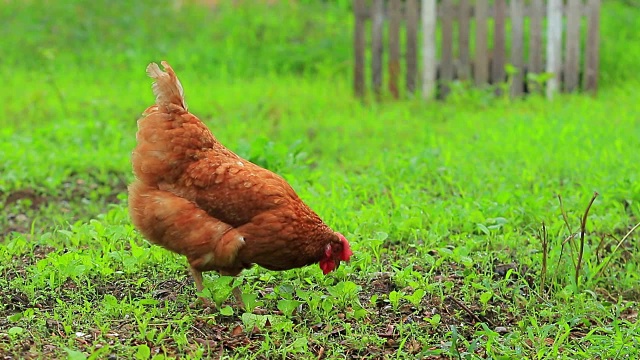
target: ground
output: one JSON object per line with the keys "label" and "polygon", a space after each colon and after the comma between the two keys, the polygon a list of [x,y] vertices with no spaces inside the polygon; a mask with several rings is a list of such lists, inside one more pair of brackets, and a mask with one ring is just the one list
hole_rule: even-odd
{"label": "ground", "polygon": [[[636,48],[639,9],[631,3],[608,2],[603,5],[602,28],[602,44],[599,94],[567,94],[548,100],[535,95],[515,100],[457,83],[446,102],[426,102],[403,93],[403,99],[355,100],[351,88],[351,34],[350,1],[321,2],[287,1],[251,6],[239,2],[206,11],[187,3],[180,9],[155,2],[48,2],[7,3],[0,11],[0,18],[11,30],[3,43],[0,93],[5,105],[0,124],[0,350],[1,359],[230,358],[429,358],[637,358],[640,340],[638,251],[640,131]],[[132,179],[129,155],[135,143],[136,120],[153,99],[145,65],[168,59],[182,80],[190,110],[208,125],[220,141],[240,155],[285,177],[302,197],[329,225],[347,236],[355,252],[351,261],[325,277],[317,266],[277,273],[254,266],[236,279],[206,273],[204,295],[220,305],[215,309],[193,304],[197,297],[185,259],[147,242],[132,225],[127,210],[127,185]],[[248,309],[240,309],[229,295],[234,285],[240,285]]]}

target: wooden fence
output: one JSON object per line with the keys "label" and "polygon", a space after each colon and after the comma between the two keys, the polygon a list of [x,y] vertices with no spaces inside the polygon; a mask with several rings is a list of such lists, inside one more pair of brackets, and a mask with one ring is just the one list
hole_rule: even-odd
{"label": "wooden fence", "polygon": [[[509,75],[511,95],[518,96],[538,85],[534,77],[526,74],[553,74],[546,82],[546,93],[549,97],[559,90],[570,92],[580,88],[595,92],[597,88],[599,60],[599,26],[600,0],[545,0],[475,0],[353,0],[355,18],[354,41],[355,62],[354,75],[354,89],[357,96],[365,96],[366,22],[371,21],[371,86],[376,95],[382,92],[383,81],[384,39],[387,44],[388,91],[396,98],[400,95],[399,77],[404,72],[406,92],[414,93],[418,82],[418,41],[421,37],[421,90],[423,98],[432,98],[435,94],[442,98],[448,91],[448,83],[456,79],[473,81],[477,85],[504,83]],[[404,44],[404,68],[401,72],[401,44]],[[400,35],[403,22],[406,35],[403,42]],[[581,36],[586,33],[584,52],[581,46]],[[507,64],[513,66],[514,72],[507,73]],[[439,48],[437,39],[440,34]],[[583,25],[587,30],[581,31]]]}

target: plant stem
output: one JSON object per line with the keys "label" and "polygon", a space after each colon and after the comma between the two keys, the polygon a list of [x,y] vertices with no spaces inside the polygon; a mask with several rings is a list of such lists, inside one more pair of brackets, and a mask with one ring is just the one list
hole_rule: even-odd
{"label": "plant stem", "polygon": [[578,257],[575,274],[575,279],[576,289],[579,288],[579,276],[582,263],[584,248],[586,227],[586,223],[590,209],[593,203],[599,194],[595,191],[586,209],[581,221],[580,236],[580,247],[578,253]]}

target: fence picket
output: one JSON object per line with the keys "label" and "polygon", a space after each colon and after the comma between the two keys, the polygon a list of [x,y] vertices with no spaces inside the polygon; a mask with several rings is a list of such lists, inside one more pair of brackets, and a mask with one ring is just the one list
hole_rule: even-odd
{"label": "fence picket", "polygon": [[452,5],[452,0],[442,0],[441,4],[442,14],[441,24],[442,40],[442,45],[441,43],[442,51],[441,60],[439,68],[440,68],[441,92],[438,94],[440,98],[446,97],[449,91],[449,87],[448,83],[453,80],[453,22],[455,15]]}
{"label": "fence picket", "polygon": [[470,26],[470,17],[469,0],[460,0],[457,13],[458,17],[458,54],[459,59],[457,69],[457,79],[466,80],[470,78],[469,44]]}
{"label": "fence picket", "polygon": [[389,8],[389,35],[388,39],[389,57],[388,61],[389,83],[389,90],[394,98],[398,98],[399,94],[398,79],[400,71],[400,53],[399,32],[401,16],[400,9],[400,0],[389,0],[388,4]]}
{"label": "fence picket", "polygon": [[549,79],[547,83],[546,94],[549,98],[555,94],[559,88],[562,66],[561,52],[562,50],[562,0],[548,0],[547,7],[547,52],[546,50],[547,59],[546,72],[554,74],[553,78]]}
{"label": "fence picket", "polygon": [[384,14],[384,0],[374,0],[372,28],[372,83],[373,89],[376,95],[380,95],[382,83],[382,68],[383,46],[383,36]]}
{"label": "fence picket", "polygon": [[580,67],[580,11],[582,7],[582,3],[581,0],[568,0],[567,11],[566,35],[565,46],[565,62],[563,82],[565,91],[570,92],[574,91],[578,87]]}
{"label": "fence picket", "polygon": [[[422,95],[424,99],[430,99],[434,96],[436,87],[437,64],[436,53],[436,0],[422,0],[422,7],[421,12],[423,37],[422,48],[423,69],[422,70]],[[409,4],[417,0],[408,0]]]}
{"label": "fence picket", "polygon": [[476,35],[476,40],[474,56],[475,57],[474,66],[474,72],[475,82],[477,86],[481,86],[487,84],[489,77],[489,53],[487,43],[487,32],[488,0],[476,0],[475,8],[476,28],[475,27]]}
{"label": "fence picket", "polygon": [[524,76],[523,52],[524,30],[524,0],[511,0],[510,6],[511,14],[511,57],[510,62],[515,68],[516,72],[512,75],[512,79],[510,93],[513,96],[520,96],[524,90],[523,80]]}
{"label": "fence picket", "polygon": [[506,9],[506,0],[495,0],[494,29],[494,45],[492,55],[491,82],[495,84],[505,81],[505,31]]}
{"label": "fence picket", "polygon": [[530,20],[529,51],[529,72],[536,74],[542,73],[544,70],[542,59],[543,52],[542,49],[543,42],[542,31],[542,21],[544,14],[544,0],[531,0]]}
{"label": "fence picket", "polygon": [[[418,9],[418,0],[406,0],[405,18],[406,20],[406,40],[407,44],[406,53],[406,85],[408,93],[414,93],[416,88],[417,68],[417,37],[419,16]],[[435,49],[435,38],[432,43],[432,45]]]}
{"label": "fence picket", "polygon": [[584,83],[584,89],[595,93],[597,89],[598,79],[599,57],[599,29],[600,25],[599,21],[600,5],[600,0],[588,0],[587,5],[587,25],[588,29],[587,34],[584,76],[583,85]]}

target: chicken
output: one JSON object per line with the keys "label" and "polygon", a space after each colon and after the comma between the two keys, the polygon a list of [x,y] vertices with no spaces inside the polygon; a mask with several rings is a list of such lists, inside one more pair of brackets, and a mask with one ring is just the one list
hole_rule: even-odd
{"label": "chicken", "polygon": [[[341,261],[349,261],[352,251],[346,238],[326,225],[315,212],[306,205],[283,178],[240,157],[219,143],[205,124],[187,110],[182,87],[172,68],[163,60],[164,71],[155,63],[148,64],[147,74],[154,79],[153,90],[157,103],[146,110],[138,121],[137,144],[132,153],[132,165],[135,179],[129,187],[129,209],[133,224],[148,241],[187,257],[198,292],[203,290],[202,272],[215,270],[222,275],[236,276],[244,269],[256,264],[270,270],[287,270],[317,263],[325,275],[339,267]],[[236,287],[233,294],[242,305],[240,293]]]}

